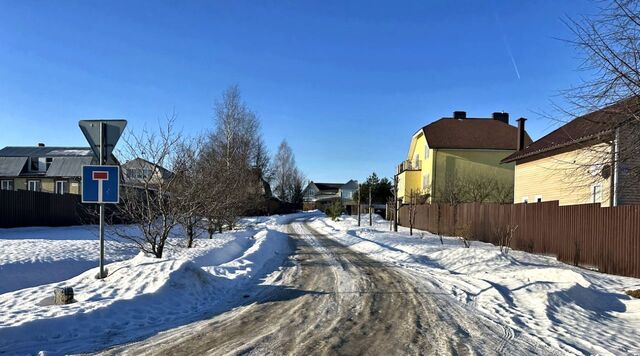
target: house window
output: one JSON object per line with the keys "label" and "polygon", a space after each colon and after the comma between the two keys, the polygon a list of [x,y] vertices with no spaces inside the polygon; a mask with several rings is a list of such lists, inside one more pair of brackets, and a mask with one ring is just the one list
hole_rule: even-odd
{"label": "house window", "polygon": [[525,196],[525,197],[522,198],[522,203],[523,203],[527,204],[529,199],[529,198]]}
{"label": "house window", "polygon": [[542,202],[542,197],[541,195],[537,195],[535,198],[536,202],[538,203]]}
{"label": "house window", "polygon": [[152,176],[152,171],[151,169],[147,169],[137,168],[132,170],[133,171],[132,174],[135,179],[150,179]]}
{"label": "house window", "polygon": [[415,154],[414,159],[414,167],[412,168],[417,169],[419,168],[420,159],[419,158],[419,154]]}
{"label": "house window", "polygon": [[425,151],[424,154],[424,158],[425,160],[428,159],[429,155],[429,149],[428,145],[425,144],[424,151]]}
{"label": "house window", "polygon": [[13,180],[2,180],[0,183],[0,189],[5,190],[14,190]]}
{"label": "house window", "polygon": [[67,181],[56,181],[55,188],[55,193],[58,194],[63,194],[68,193]]}
{"label": "house window", "polygon": [[602,200],[602,185],[600,184],[596,184],[592,186],[591,191],[592,203],[600,203]]}
{"label": "house window", "polygon": [[429,185],[429,174],[425,174],[423,177],[422,187],[423,191],[427,192],[425,191],[428,189]]}
{"label": "house window", "polygon": [[33,171],[35,172],[39,171],[39,162],[38,157],[30,157],[29,162],[29,171]]}
{"label": "house window", "polygon": [[48,156],[45,160],[45,170],[48,170],[52,162],[53,158],[49,157]]}
{"label": "house window", "polygon": [[36,180],[29,180],[28,183],[28,190],[31,191],[40,191],[40,181]]}

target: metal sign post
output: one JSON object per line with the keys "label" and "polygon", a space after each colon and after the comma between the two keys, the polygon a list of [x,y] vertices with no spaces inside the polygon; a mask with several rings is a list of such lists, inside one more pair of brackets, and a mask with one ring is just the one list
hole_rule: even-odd
{"label": "metal sign post", "polygon": [[[100,257],[99,264],[99,272],[98,279],[106,278],[107,274],[104,268],[104,204],[102,201],[102,190],[101,192],[102,184],[102,180],[99,181],[98,193],[99,197],[99,230]],[[100,126],[100,148],[99,165],[102,166],[104,165],[105,143],[105,137],[106,131],[104,128],[105,124],[102,121],[99,126]]]}
{"label": "metal sign post", "polygon": [[82,186],[82,203],[97,203],[99,206],[99,231],[100,249],[99,272],[96,278],[103,279],[108,275],[108,271],[104,267],[104,217],[105,213],[104,208],[104,203],[117,204],[119,201],[119,166],[107,166],[106,163],[117,163],[111,158],[111,153],[128,122],[124,120],[82,120],[78,123],[82,131],[98,159],[99,166],[83,165]]}

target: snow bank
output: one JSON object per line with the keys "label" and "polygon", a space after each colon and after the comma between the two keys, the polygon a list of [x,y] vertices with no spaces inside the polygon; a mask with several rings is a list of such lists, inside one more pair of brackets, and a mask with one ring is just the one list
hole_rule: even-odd
{"label": "snow bank", "polygon": [[[92,268],[68,280],[39,286],[11,291],[0,295],[0,353],[23,354],[45,351],[53,354],[87,352],[140,338],[220,312],[242,302],[238,289],[260,283],[261,279],[281,265],[289,251],[289,239],[283,233],[264,227],[274,222],[275,218],[260,222],[261,226],[224,234],[216,234],[214,239],[198,239],[193,249],[169,247],[161,260],[140,253],[129,259],[111,263],[107,266],[111,274],[104,280],[95,280],[97,268]],[[40,267],[53,265],[41,261],[56,260],[56,268],[66,265],[63,256],[72,261],[88,260],[88,255],[75,256],[73,251],[55,248],[50,256],[37,252],[32,266],[21,269],[27,274]],[[75,303],[63,306],[52,305],[53,288],[72,285],[75,293]],[[19,241],[20,232],[10,232],[17,238],[8,241],[22,242],[21,247],[27,250],[32,239]],[[19,256],[25,264],[29,264],[25,256]],[[71,228],[72,234],[83,235]],[[51,236],[65,235],[56,231]]]}
{"label": "snow bank", "polygon": [[[51,228],[43,227],[0,229],[0,285],[0,294],[10,291],[68,279],[98,265],[99,247],[97,226],[72,226]],[[107,262],[120,261],[134,257],[138,250],[117,240],[113,233],[108,231],[105,247]]]}
{"label": "snow bank", "polygon": [[474,241],[469,249],[463,247],[459,239],[445,236],[442,245],[438,236],[426,232],[414,230],[414,236],[408,236],[408,229],[400,227],[400,233],[389,232],[389,223],[376,216],[369,227],[368,216],[362,216],[362,226],[358,228],[356,218],[343,216],[337,223],[325,217],[317,217],[312,224],[313,227],[328,234],[349,247],[384,262],[401,266],[415,275],[420,276],[426,286],[445,292],[459,301],[475,308],[485,317],[510,328],[516,335],[527,334],[537,338],[559,352],[570,354],[603,354],[640,353],[640,300],[631,298],[624,294],[624,290],[640,288],[640,279],[602,274],[564,264],[551,257],[535,255],[519,251],[511,251],[506,255],[493,245]]}

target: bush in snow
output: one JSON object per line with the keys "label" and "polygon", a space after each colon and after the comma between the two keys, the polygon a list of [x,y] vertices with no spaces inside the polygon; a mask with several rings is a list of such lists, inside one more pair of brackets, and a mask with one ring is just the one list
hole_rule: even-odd
{"label": "bush in snow", "polygon": [[507,254],[510,247],[511,248],[514,235],[518,227],[516,224],[515,226],[509,225],[505,225],[501,226],[496,226],[494,232],[495,240],[499,246],[501,252]]}
{"label": "bush in snow", "polygon": [[640,289],[636,289],[638,290],[627,290],[625,293],[630,296],[636,298],[640,298]]}
{"label": "bush in snow", "polygon": [[334,221],[341,215],[343,211],[343,207],[340,201],[338,200],[334,200],[326,209],[326,214]]}
{"label": "bush in snow", "polygon": [[465,248],[469,248],[471,244],[472,234],[472,228],[470,223],[462,223],[457,226],[456,231],[462,241]]}
{"label": "bush in snow", "polygon": [[176,148],[182,141],[182,136],[173,129],[175,115],[167,118],[165,125],[160,127],[157,133],[144,130],[138,134],[132,133],[124,137],[125,148],[120,152],[121,156],[133,162],[124,173],[131,183],[123,191],[121,204],[118,205],[119,212],[124,219],[131,222],[138,227],[137,232],[130,229],[120,229],[114,230],[119,236],[133,243],[144,252],[153,254],[156,258],[161,258],[168,238],[173,234],[180,215],[179,205],[176,199],[175,189],[177,181],[174,174],[167,170],[173,167],[176,160]]}

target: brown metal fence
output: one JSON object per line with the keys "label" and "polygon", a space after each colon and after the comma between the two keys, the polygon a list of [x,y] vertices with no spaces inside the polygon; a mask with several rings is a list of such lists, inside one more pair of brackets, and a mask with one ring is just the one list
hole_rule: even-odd
{"label": "brown metal fence", "polygon": [[[561,261],[569,263],[598,268],[602,272],[636,277],[640,277],[640,205],[630,205],[602,208],[597,204],[559,206],[557,201],[529,204],[506,204],[468,203],[455,206],[444,204],[425,204],[416,207],[415,228],[446,235],[457,236],[464,230],[470,231],[471,239],[498,244],[498,229],[516,228],[511,244],[512,248],[529,252],[555,255]],[[404,206],[400,209],[399,220],[402,226],[409,226],[408,206]]]}
{"label": "brown metal fence", "polygon": [[6,228],[30,226],[64,226],[77,225],[86,222],[87,216],[86,209],[81,206],[79,195],[67,194],[58,194],[21,190],[14,191],[0,190],[0,228]]}

